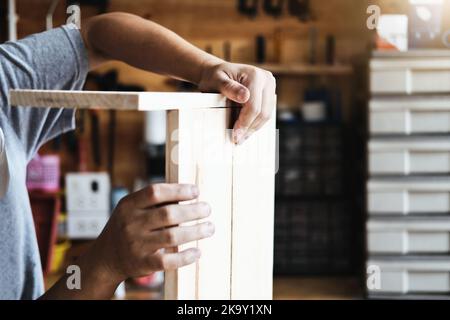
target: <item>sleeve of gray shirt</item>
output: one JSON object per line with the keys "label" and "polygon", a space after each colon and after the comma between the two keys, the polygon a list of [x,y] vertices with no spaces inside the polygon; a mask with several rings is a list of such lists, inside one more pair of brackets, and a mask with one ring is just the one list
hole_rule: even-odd
{"label": "sleeve of gray shirt", "polygon": [[8,93],[10,89],[72,90],[82,90],[88,71],[88,56],[79,30],[73,25],[65,25],[65,26],[45,32],[33,35],[16,42],[6,42],[0,46],[0,76],[1,110],[8,119],[10,124],[23,144],[28,160],[32,158],[40,146],[49,140],[67,131],[74,129],[75,124],[74,111],[67,109],[52,109],[32,108],[32,106],[11,107],[8,102]]}

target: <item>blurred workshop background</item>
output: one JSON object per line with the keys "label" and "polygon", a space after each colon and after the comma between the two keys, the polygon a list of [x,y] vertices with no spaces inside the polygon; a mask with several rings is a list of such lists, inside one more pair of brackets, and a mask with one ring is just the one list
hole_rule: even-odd
{"label": "blurred workshop background", "polygon": [[[274,299],[334,299],[386,297],[447,297],[450,293],[450,224],[448,216],[450,209],[450,98],[445,96],[450,89],[450,37],[449,0],[164,0],[78,0],[5,0],[0,2],[0,41],[27,36],[66,23],[66,7],[71,4],[81,5],[82,19],[105,12],[124,11],[150,19],[176,32],[199,47],[228,61],[255,64],[270,71],[276,76],[278,84],[279,171],[276,177],[275,246],[274,259]],[[85,250],[100,232],[112,210],[121,197],[150,183],[164,181],[165,112],[150,112],[78,111],[77,129],[45,145],[29,166],[27,179],[47,287],[51,285],[72,261]],[[122,63],[112,62],[91,73],[85,90],[128,91],[195,91],[192,85],[134,69]],[[145,278],[131,279],[118,290],[117,299],[161,299],[163,272]]]}

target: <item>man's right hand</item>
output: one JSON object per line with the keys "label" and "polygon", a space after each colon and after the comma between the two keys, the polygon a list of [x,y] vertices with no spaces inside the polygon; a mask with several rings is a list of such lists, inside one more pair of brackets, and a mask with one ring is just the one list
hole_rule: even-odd
{"label": "man's right hand", "polygon": [[110,299],[119,284],[128,278],[145,276],[155,271],[175,269],[193,263],[199,259],[200,253],[196,247],[179,252],[171,253],[162,250],[212,236],[214,232],[214,226],[209,222],[195,223],[188,226],[178,226],[181,224],[207,218],[210,214],[211,210],[208,204],[200,202],[185,204],[177,203],[198,199],[198,188],[193,185],[163,184],[155,184],[124,198],[115,209],[112,216],[99,237],[84,255],[75,261],[81,272],[81,290],[71,290],[67,288],[68,274],[65,275],[51,288],[40,299]]}
{"label": "man's right hand", "polygon": [[90,256],[98,256],[98,261],[114,280],[120,282],[128,278],[145,276],[153,272],[161,270],[172,270],[193,263],[200,258],[200,250],[193,248],[176,253],[165,253],[163,249],[175,247],[183,244],[212,236],[214,232],[214,225],[210,222],[204,222],[187,226],[177,226],[180,224],[206,218],[210,215],[211,210],[208,204],[201,202],[186,204],[178,204],[178,202],[193,200],[197,198],[199,194],[198,188],[194,185],[162,184],[155,184],[126,197],[119,203],[107,225],[91,249]]}

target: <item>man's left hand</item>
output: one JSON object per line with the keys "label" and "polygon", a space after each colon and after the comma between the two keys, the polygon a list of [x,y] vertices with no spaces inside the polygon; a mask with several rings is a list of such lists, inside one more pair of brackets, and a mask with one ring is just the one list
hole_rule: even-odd
{"label": "man's left hand", "polygon": [[217,91],[223,94],[229,99],[242,105],[242,109],[239,118],[234,125],[233,134],[233,141],[237,144],[241,144],[253,133],[261,128],[271,118],[276,102],[276,81],[272,73],[250,65],[236,64],[224,62],[216,65],[206,66],[202,74],[202,78],[199,84],[200,91]]}

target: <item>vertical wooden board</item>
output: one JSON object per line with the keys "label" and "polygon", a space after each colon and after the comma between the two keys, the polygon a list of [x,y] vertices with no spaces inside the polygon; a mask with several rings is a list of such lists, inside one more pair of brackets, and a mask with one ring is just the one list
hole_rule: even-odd
{"label": "vertical wooden board", "polygon": [[233,195],[232,204],[233,208],[232,225],[232,260],[231,299],[272,299],[273,265],[274,207],[274,194],[276,153],[276,138],[275,115],[261,130],[257,132],[242,145],[234,147],[233,160]]}
{"label": "vertical wooden board", "polygon": [[211,109],[200,110],[192,123],[196,126],[202,126],[201,135],[195,139],[201,143],[198,153],[197,166],[197,183],[201,192],[199,200],[208,202],[212,209],[211,217],[207,219],[215,224],[215,233],[212,238],[200,241],[198,245],[202,253],[202,257],[197,265],[197,299],[230,299],[231,291],[230,285],[231,263],[231,219],[232,209],[231,205],[232,187],[232,153],[233,145],[231,141],[231,134],[227,127],[231,113],[230,109],[215,110]]}
{"label": "vertical wooden board", "polygon": [[[167,117],[166,157],[166,181],[169,183],[179,183],[186,178],[185,170],[179,164],[185,162],[183,158],[187,156],[184,145],[179,143],[179,134],[182,124],[180,120],[181,116],[180,111],[169,111]],[[164,295],[166,300],[184,299],[189,300],[195,299],[196,293],[196,269],[195,265],[189,265],[179,269],[165,272]],[[189,243],[180,247],[166,250],[169,252],[178,252],[196,246],[196,243]]]}
{"label": "vertical wooden board", "polygon": [[227,128],[231,110],[227,109],[174,110],[168,113],[168,147],[166,151],[167,181],[173,183],[194,183],[198,185],[200,190],[199,201],[204,201],[209,203],[212,209],[212,214],[208,220],[212,221],[216,227],[215,235],[211,238],[179,247],[178,250],[183,250],[189,247],[198,246],[202,252],[202,256],[197,264],[181,268],[176,271],[166,273],[165,299],[230,299],[231,239],[231,227],[232,145]]}
{"label": "vertical wooden board", "polygon": [[[172,181],[177,181],[178,177],[176,167],[166,158],[170,156],[171,151],[177,143],[171,139],[171,135],[172,131],[178,129],[178,111],[168,111],[166,119],[166,136],[165,155],[166,159],[165,162],[165,166],[166,182],[169,183]],[[169,271],[164,271],[164,298],[167,300],[174,300],[178,295],[178,274],[177,270],[173,270]],[[175,252],[175,249],[166,249],[167,252]]]}

